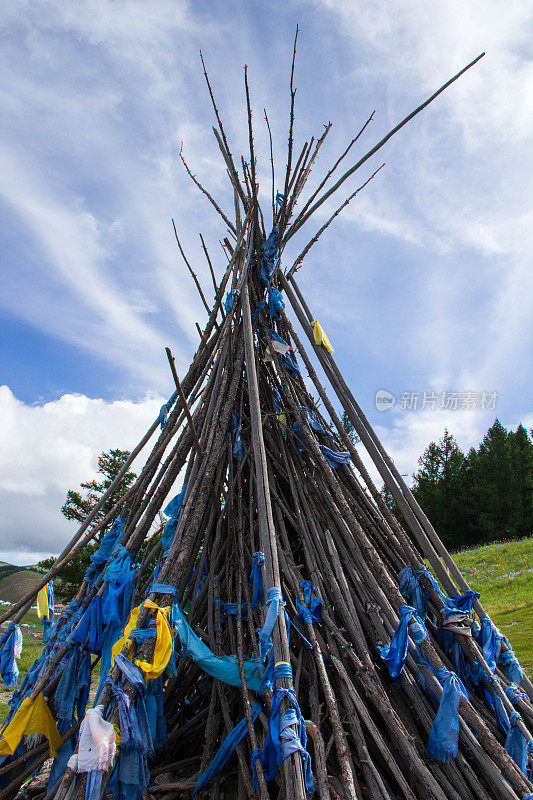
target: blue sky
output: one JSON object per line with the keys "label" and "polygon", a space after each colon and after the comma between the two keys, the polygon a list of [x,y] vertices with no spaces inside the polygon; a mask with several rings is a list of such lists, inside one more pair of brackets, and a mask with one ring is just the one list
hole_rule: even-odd
{"label": "blue sky", "polygon": [[[296,142],[300,145],[331,119],[333,127],[310,180],[318,180],[375,108],[375,118],[354,149],[353,162],[417,104],[483,49],[486,57],[392,140],[345,185],[339,201],[385,161],[386,166],[314,247],[299,274],[300,285],[335,346],[338,360],[360,402],[404,473],[411,474],[424,447],[448,426],[465,450],[478,441],[497,414],[505,425],[533,424],[531,401],[532,204],[531,139],[533,125],[532,2],[376,2],[330,0],[279,2],[90,1],[80,3],[12,1],[4,6],[1,23],[0,248],[2,266],[0,384],[0,500],[2,507],[0,559],[27,562],[61,548],[72,528],[58,513],[67,489],[93,476],[100,450],[134,446],[172,388],[163,346],[171,345],[183,374],[198,342],[194,322],[206,320],[197,294],[177,255],[170,220],[174,217],[186,250],[209,296],[210,281],[197,233],[204,233],[219,275],[224,262],[219,243],[224,228],[182,170],[177,154],[180,141],[192,169],[228,211],[233,206],[226,176],[211,130],[213,120],[197,52],[202,48],[234,154],[247,153],[242,66],[248,63],[262,197],[267,207],[271,180],[262,108],[269,110],[279,176],[285,165],[288,109],[288,75],[295,25],[301,25],[297,64]],[[496,409],[401,409],[403,393],[448,392],[499,392]],[[327,205],[293,239],[284,256],[288,265],[335,206]],[[389,412],[376,410],[375,395],[380,388],[392,392],[398,400]]]}

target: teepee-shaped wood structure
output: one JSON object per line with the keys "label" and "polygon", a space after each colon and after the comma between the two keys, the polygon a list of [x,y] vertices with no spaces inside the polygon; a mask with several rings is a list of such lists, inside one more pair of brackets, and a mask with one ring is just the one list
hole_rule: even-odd
{"label": "teepee-shaped wood structure", "polygon": [[[218,281],[206,250],[217,298],[211,309],[188,261],[209,316],[191,366],[181,383],[167,350],[177,390],[124,466],[124,472],[160,427],[158,437],[137,480],[111,512],[96,525],[92,513],[41,582],[43,588],[84,544],[97,536],[101,543],[75,599],[48,632],[48,643],[12,700],[12,710],[0,742],[0,800],[24,794],[48,800],[190,796],[301,800],[313,793],[322,800],[422,800],[515,800],[533,796],[527,762],[533,722],[530,682],[524,677],[507,640],[497,630],[468,586],[384,449],[336,365],[328,339],[300,291],[294,275],[307,251],[356,191],[330,217],[287,271],[281,267],[281,257],[289,239],[390,136],[462,74],[462,70],[326,189],[357,136],[300,208],[298,202],[330,126],[317,141],[306,142],[298,156],[293,151],[293,60],[288,160],[282,185],[276,196],[272,158],[272,209],[260,209],[250,101],[245,71],[250,153],[237,168],[205,73],[218,124],[214,131],[236,197],[233,222],[184,166],[220,215],[229,233],[224,241],[228,261]],[[389,511],[338,416],[341,407],[404,516],[404,528]],[[2,657],[8,658],[18,622],[36,598],[34,593],[9,609],[12,622],[1,640]],[[51,755],[55,756],[49,778],[20,789]],[[90,680],[100,670],[96,710],[87,710]],[[153,523],[162,508],[168,518],[161,536],[153,534]],[[333,405],[314,368],[318,362],[336,399]]]}

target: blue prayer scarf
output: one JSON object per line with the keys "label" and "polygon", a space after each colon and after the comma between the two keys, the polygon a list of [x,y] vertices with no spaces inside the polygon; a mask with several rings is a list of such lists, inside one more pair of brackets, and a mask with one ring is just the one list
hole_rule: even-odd
{"label": "blue prayer scarf", "polygon": [[262,250],[260,272],[260,279],[264,286],[268,286],[271,277],[274,271],[276,258],[278,247],[278,243],[279,233],[278,229],[275,225],[268,238],[262,246]]}
{"label": "blue prayer scarf", "polygon": [[9,625],[0,638],[0,674],[7,689],[16,685],[19,677],[19,669],[15,657],[15,647],[18,637],[22,636],[20,627],[10,620]]}
{"label": "blue prayer scarf", "polygon": [[438,669],[437,676],[443,687],[440,703],[429,737],[426,754],[428,758],[441,761],[446,763],[457,756],[459,731],[459,705],[462,693],[468,700],[468,695],[463,685],[456,674],[445,669]]}
{"label": "blue prayer scarf", "polygon": [[[205,771],[198,776],[197,783],[192,793],[193,796],[206,787],[216,775],[220,773],[231,757],[235,749],[238,745],[248,734],[247,719],[244,717],[225,738],[206,771]],[[257,702],[251,707],[251,715],[254,723],[262,708],[261,703]]]}
{"label": "blue prayer scarf", "polygon": [[407,657],[408,649],[408,627],[414,613],[416,621],[421,625],[425,636],[425,628],[422,621],[418,615],[415,608],[407,605],[401,605],[399,608],[399,614],[400,620],[392,639],[390,645],[379,648],[382,659],[386,661],[388,666],[389,672],[392,678],[397,679],[402,671]]}
{"label": "blue prayer scarf", "polygon": [[273,287],[269,290],[268,297],[268,303],[270,314],[274,319],[279,319],[280,313],[285,307],[285,305],[282,294],[276,289]]}
{"label": "blue prayer scarf", "polygon": [[253,553],[253,562],[251,574],[250,576],[252,581],[252,610],[257,610],[259,604],[264,605],[265,600],[263,580],[261,567],[265,562],[264,552],[258,551]]}
{"label": "blue prayer scarf", "polygon": [[[300,752],[306,792],[310,797],[313,793],[314,787],[309,754],[306,749],[307,739],[304,720],[293,688],[286,689],[276,685],[273,691],[268,727],[265,742],[261,756],[261,761],[265,774],[266,781],[274,780],[281,765],[292,753]],[[293,677],[290,665],[282,662],[275,667],[273,676],[275,681],[283,677]],[[255,751],[252,757],[253,783],[257,788],[256,759],[259,753]],[[280,713],[282,704],[285,699],[289,706],[284,712]]]}
{"label": "blue prayer scarf", "polygon": [[296,597],[296,606],[298,614],[298,619],[303,623],[322,623],[321,608],[323,604],[323,600],[317,597],[311,596],[318,592],[317,587],[307,580],[302,580],[299,585],[304,598],[305,606],[300,603],[298,597]]}

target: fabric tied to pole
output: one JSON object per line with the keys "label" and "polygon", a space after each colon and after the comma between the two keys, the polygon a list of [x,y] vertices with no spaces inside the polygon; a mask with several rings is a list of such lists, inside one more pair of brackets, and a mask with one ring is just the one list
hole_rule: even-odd
{"label": "fabric tied to pole", "polygon": [[268,286],[276,265],[275,265],[278,248],[278,243],[279,233],[278,228],[274,226],[269,236],[262,246],[261,264],[260,271],[260,278],[261,282],[264,286]]}
{"label": "fabric tied to pole", "polygon": [[459,731],[459,705],[462,694],[468,701],[468,695],[463,685],[456,674],[445,669],[438,669],[437,676],[443,688],[440,704],[430,734],[426,754],[428,758],[446,763],[457,756]]}
{"label": "fabric tied to pole", "polygon": [[279,319],[281,311],[285,308],[285,305],[282,294],[276,288],[272,287],[268,293],[268,305],[271,316],[275,319]]}
{"label": "fabric tied to pole", "polygon": [[56,712],[58,730],[62,735],[75,724],[76,719],[81,720],[84,715],[89,696],[91,676],[91,663],[90,654],[77,644],[66,654],[62,662],[64,666],[54,697],[54,704]]}
{"label": "fabric tied to pole", "polygon": [[170,518],[167,522],[163,531],[162,538],[162,546],[164,555],[167,555],[169,551],[175,534],[180,511],[185,495],[187,486],[185,483],[181,490],[167,505],[163,511],[164,514]]}
{"label": "fabric tied to pole", "polygon": [[[225,602],[218,598],[214,598],[213,602],[215,606],[219,607],[222,616],[238,616],[238,604],[235,602]],[[242,600],[240,611],[240,620],[247,620],[248,616],[248,611],[246,602]]]}
{"label": "fabric tied to pole", "polygon": [[520,689],[518,684],[512,683],[505,689],[505,693],[513,705],[516,705],[520,700],[527,701],[527,695],[524,691]]}
{"label": "fabric tied to pole", "polygon": [[274,412],[278,415],[283,412],[283,408],[281,394],[275,386],[271,384],[270,387],[273,395],[272,400]]}
{"label": "fabric tied to pole", "polygon": [[92,599],[90,604],[76,628],[72,632],[69,637],[68,642],[73,643],[85,644],[87,637],[89,637],[88,646],[91,652],[98,654],[102,652],[103,632],[102,601],[100,596],[97,593]]}
{"label": "fabric tied to pole", "polygon": [[295,442],[298,451],[302,456],[305,452],[305,447],[303,443],[303,432],[298,423],[294,422],[292,428],[292,432],[294,436]]}
{"label": "fabric tied to pole", "polygon": [[146,686],[142,680],[134,703],[132,703],[122,688],[108,678],[106,682],[110,687],[112,693],[117,703],[121,737],[119,758],[108,787],[114,797],[119,797],[123,800],[133,800],[140,799],[148,786],[150,778],[147,762],[147,757],[153,755],[153,743],[145,705]]}
{"label": "fabric tied to pole", "polygon": [[37,612],[40,622],[43,626],[43,642],[47,644],[50,640],[50,633],[54,623],[54,608],[55,602],[53,584],[51,580],[39,591],[36,602],[37,608]]}
{"label": "fabric tied to pole", "polygon": [[[240,743],[248,734],[248,729],[246,717],[244,717],[225,738],[206,771],[202,773],[198,776],[197,783],[192,793],[193,796],[206,787],[212,781],[215,776],[219,774],[228,762],[236,748]],[[253,722],[255,722],[263,706],[258,702],[251,707],[251,714]]]}
{"label": "fabric tied to pole", "polygon": [[281,590],[275,586],[268,589],[267,594],[267,613],[263,627],[259,632],[259,648],[260,658],[263,662],[271,649],[273,645],[271,638],[274,627],[278,616],[280,605],[284,608],[285,604],[283,600]]}
{"label": "fabric tied to pole", "polygon": [[83,773],[95,770],[107,771],[113,766],[116,752],[116,738],[114,726],[109,722],[103,719],[104,706],[99,705],[87,711],[80,727],[78,750],[77,772]]}
{"label": "fabric tied to pole", "polygon": [[316,586],[307,580],[302,580],[299,585],[304,598],[305,606],[300,603],[298,597],[296,597],[296,606],[298,614],[298,619],[303,623],[322,623],[321,607],[323,604],[323,600],[315,596],[318,591]]}
{"label": "fabric tied to pole", "polygon": [[503,637],[490,618],[486,616],[481,619],[481,625],[479,633],[476,638],[482,650],[484,658],[492,672],[494,672],[501,652],[501,644]]}
{"label": "fabric tied to pole", "polygon": [[236,298],[240,295],[240,291],[237,289],[233,289],[227,292],[226,297],[224,302],[224,306],[226,313],[230,313],[233,307]]}
{"label": "fabric tied to pole", "polygon": [[389,672],[392,678],[397,679],[402,671],[407,657],[408,649],[408,628],[413,614],[417,622],[425,629],[423,624],[414,607],[404,605],[400,605],[399,610],[400,620],[392,639],[391,644],[380,648],[381,658],[387,662]]}
{"label": "fabric tied to pole", "polygon": [[117,554],[106,568],[103,574],[103,580],[106,584],[102,597],[102,612],[106,621],[111,623],[120,621],[122,616],[121,609],[125,587],[130,584],[135,574],[130,555],[124,546],[121,546]]}
{"label": "fabric tied to pole", "polygon": [[426,613],[426,604],[423,590],[420,584],[417,572],[413,570],[412,566],[409,562],[399,573],[398,578],[400,592],[408,603],[415,608],[421,619],[425,621]]}
{"label": "fabric tied to pole", "polygon": [[22,650],[23,639],[20,626],[11,621],[6,629],[0,638],[0,674],[7,689],[16,685],[19,677],[19,669],[16,662],[20,657]]}
{"label": "fabric tied to pole", "polygon": [[123,532],[124,519],[120,514],[115,520],[109,531],[105,534],[101,541],[99,549],[91,557],[92,564],[100,565],[105,563],[109,560],[117,542]]}
{"label": "fabric tied to pole", "polygon": [[[172,607],[172,624],[179,638],[181,646],[181,656],[189,658],[195,662],[197,666],[207,674],[229,685],[236,686],[241,686],[238,665],[237,655],[221,656],[215,656],[209,648],[194,632],[190,626],[179,604],[175,601]],[[260,691],[261,683],[260,672],[263,666],[259,659],[255,658],[243,662],[247,685],[250,690]]]}
{"label": "fabric tied to pole", "polygon": [[259,316],[264,310],[267,306],[267,305],[266,301],[262,300],[258,305],[252,314],[251,318],[252,324],[254,326]]}
{"label": "fabric tied to pole", "polygon": [[270,339],[270,343],[272,347],[277,354],[279,363],[283,366],[292,377],[296,377],[301,374],[299,367],[293,355],[293,349],[281,336],[271,329],[267,329]]}
{"label": "fabric tied to pole", "polygon": [[240,414],[232,412],[233,427],[234,435],[234,446],[232,452],[233,456],[237,461],[242,462],[244,458],[244,450],[241,437],[242,425],[239,421]]}
{"label": "fabric tied to pole", "polygon": [[265,562],[264,552],[258,551],[253,553],[253,563],[250,577],[252,581],[252,609],[257,611],[258,605],[264,605],[265,600],[263,580],[261,567]]}
{"label": "fabric tied to pole", "polygon": [[520,714],[514,710],[509,719],[510,727],[505,743],[505,748],[507,752],[524,774],[527,774],[528,750],[528,745],[527,741],[518,727],[517,723],[522,719]]}
{"label": "fabric tied to pole", "polygon": [[503,647],[501,650],[498,664],[504,671],[508,680],[515,684],[520,685],[523,679],[523,672],[512,648],[508,640],[504,635],[502,641],[507,645],[507,650],[503,651]]}
{"label": "fabric tied to pole", "polygon": [[[261,756],[261,761],[265,775],[265,781],[275,780],[280,765],[294,753],[300,752],[306,793],[310,796],[314,793],[314,788],[310,756],[307,750],[307,738],[304,720],[293,688],[285,688],[275,685],[273,691],[268,727],[265,742]],[[292,678],[292,672],[289,664],[285,662],[279,662],[274,669],[274,681],[284,677]],[[257,787],[256,760],[256,753],[252,765],[254,787]],[[285,711],[281,712],[281,706],[285,700],[288,706]]]}
{"label": "fabric tied to pole", "polygon": [[300,411],[302,416],[309,426],[313,430],[318,433],[321,433],[331,438],[333,434],[318,421],[314,412],[304,406],[300,406]]}
{"label": "fabric tied to pole", "polygon": [[330,467],[334,470],[345,465],[350,462],[351,458],[350,453],[347,451],[336,452],[325,446],[319,443],[319,447],[323,455],[326,459]]}
{"label": "fabric tied to pole", "polygon": [[284,201],[284,195],[278,191],[276,194],[276,203],[279,208],[283,207]]}
{"label": "fabric tied to pole", "polygon": [[322,345],[329,353],[333,353],[334,349],[331,344],[325,332],[320,324],[318,320],[317,320],[312,323],[313,329],[314,340],[317,345]]}
{"label": "fabric tied to pole", "polygon": [[0,755],[13,755],[24,735],[35,734],[42,734],[48,739],[51,756],[55,757],[62,743],[62,740],[57,727],[41,692],[33,701],[28,697],[24,699],[12,719],[3,730],[0,742]]}
{"label": "fabric tied to pole", "polygon": [[[161,608],[155,603],[148,599],[143,602],[144,607],[156,615],[156,639],[151,662],[135,659],[134,664],[140,668],[144,675],[146,681],[160,676],[166,668],[172,653],[172,633],[168,621],[168,616],[170,612],[170,607]],[[135,629],[141,606],[138,606],[132,610],[123,635],[112,647],[111,667],[113,666],[115,657],[119,654]]]}
{"label": "fabric tied to pole", "polygon": [[161,408],[159,413],[158,422],[159,420],[161,430],[163,429],[168,419],[169,414],[178,396],[177,389],[171,396],[167,402]]}

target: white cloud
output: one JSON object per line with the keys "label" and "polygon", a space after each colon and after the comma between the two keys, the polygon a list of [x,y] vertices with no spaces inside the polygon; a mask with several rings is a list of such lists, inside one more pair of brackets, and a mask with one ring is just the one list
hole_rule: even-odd
{"label": "white cloud", "polygon": [[[0,500],[2,507],[0,526],[0,560],[9,560],[7,556],[14,553],[26,553],[26,564],[41,558],[45,542],[49,549],[48,553],[58,553],[75,531],[75,523],[69,522],[59,513],[68,489],[77,489],[80,483],[97,477],[97,459],[101,452],[112,448],[133,449],[156,417],[163,400],[158,397],[148,397],[137,403],[124,400],[109,402],[80,395],[65,395],[53,402],[31,406],[18,401],[6,385],[0,388]],[[150,443],[139,456],[132,468],[138,473],[150,449]]]}

